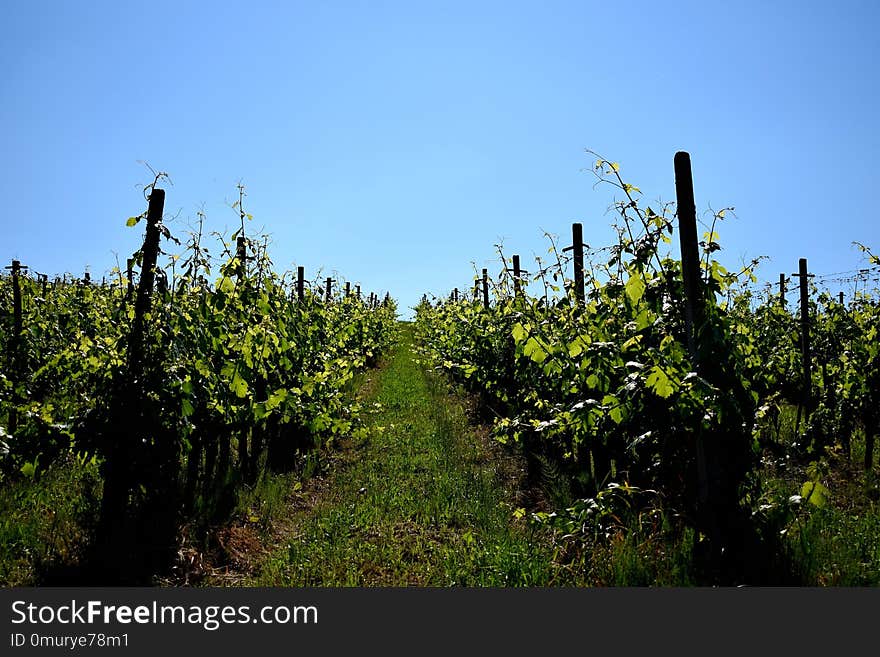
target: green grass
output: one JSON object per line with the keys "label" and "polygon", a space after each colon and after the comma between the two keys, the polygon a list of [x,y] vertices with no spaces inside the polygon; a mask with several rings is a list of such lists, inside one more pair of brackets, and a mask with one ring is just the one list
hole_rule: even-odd
{"label": "green grass", "polygon": [[514,494],[495,445],[469,425],[464,399],[450,393],[441,379],[427,372],[413,359],[411,326],[404,326],[399,342],[383,368],[371,374],[366,402],[376,404],[368,439],[351,448],[343,463],[333,471],[324,493],[315,505],[294,517],[292,534],[284,547],[271,555],[251,584],[277,586],[531,586],[573,581],[569,571],[556,566],[550,536],[513,519]]}
{"label": "green grass", "polygon": [[91,529],[96,521],[100,502],[100,479],[97,466],[92,462],[80,460],[69,454],[43,470],[38,470],[36,477],[4,482],[0,486],[0,586],[33,586],[41,584],[46,577],[55,578],[66,569],[75,568],[88,544]]}
{"label": "green grass", "polygon": [[[489,439],[485,428],[470,421],[472,402],[414,359],[412,326],[404,324],[399,341],[380,368],[360,374],[350,390],[369,411],[367,436],[303,457],[295,472],[279,474],[264,472],[253,486],[239,486],[219,519],[208,504],[183,532],[186,556],[203,553],[220,568],[193,577],[190,583],[266,586],[690,586],[703,582],[694,563],[694,535],[657,510],[645,509],[621,520],[605,537],[558,535],[519,512],[525,479],[522,462]],[[833,450],[811,467],[809,460],[775,457],[758,473],[764,494],[754,507],[769,501],[761,530],[779,568],[791,573],[790,582],[811,586],[880,586],[880,479],[861,469],[864,439],[860,432],[854,437],[851,463]],[[0,488],[0,586],[29,586],[58,582],[76,572],[98,513],[101,483],[96,465],[68,455],[33,477],[5,481]],[[831,495],[822,509],[807,503],[792,506],[788,501],[809,477],[821,479]],[[796,410],[784,408],[777,438],[784,447],[793,441]],[[553,480],[542,497],[558,507],[572,501],[563,489],[553,494]],[[223,579],[225,563],[238,571]],[[180,583],[180,577],[157,581],[169,585]]]}
{"label": "green grass", "polygon": [[[771,527],[781,535],[780,547],[797,583],[807,586],[880,586],[880,481],[874,471],[865,472],[862,467],[865,450],[865,434],[860,428],[852,437],[850,457],[846,457],[840,445],[835,445],[824,453],[768,464],[760,474],[763,489],[767,492],[767,497],[777,505],[802,492],[802,486],[809,480],[819,480],[828,490],[828,501],[820,508],[807,502],[793,506]],[[795,441],[796,406],[787,406],[782,409],[777,440],[787,447]]]}

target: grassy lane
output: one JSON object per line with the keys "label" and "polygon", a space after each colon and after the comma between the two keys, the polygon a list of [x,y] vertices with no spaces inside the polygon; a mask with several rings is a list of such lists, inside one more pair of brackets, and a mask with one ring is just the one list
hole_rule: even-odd
{"label": "grassy lane", "polygon": [[351,447],[329,475],[324,488],[309,507],[292,513],[286,542],[266,559],[258,575],[248,584],[278,586],[377,586],[428,585],[529,586],[559,583],[548,542],[512,519],[514,494],[499,469],[510,465],[498,456],[496,447],[469,426],[463,401],[448,393],[443,385],[414,361],[411,326],[403,325],[400,341],[383,366],[366,386],[366,402],[378,402],[368,440]]}

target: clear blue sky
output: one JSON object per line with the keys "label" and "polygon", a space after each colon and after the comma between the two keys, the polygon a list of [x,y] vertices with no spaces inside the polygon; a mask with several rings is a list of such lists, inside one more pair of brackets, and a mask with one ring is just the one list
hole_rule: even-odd
{"label": "clear blue sky", "polygon": [[571,221],[584,222],[586,241],[600,247],[612,239],[606,210],[616,197],[610,187],[595,188],[588,148],[621,163],[624,178],[643,189],[645,201],[674,200],[673,155],[686,149],[692,156],[698,210],[735,205],[737,217],[721,226],[722,261],[733,269],[745,258],[768,255],[759,272],[768,280],[796,271],[798,257],[808,257],[812,272],[837,272],[866,266],[852,240],[880,247],[876,210],[880,43],[880,4],[869,0],[826,2],[412,2],[59,2],[6,0],[0,46],[2,143],[0,260],[19,259],[37,271],[81,273],[87,265],[97,278],[137,248],[143,228],[125,228],[125,220],[145,207],[139,187],[151,178],[142,161],[171,174],[166,209],[172,231],[180,235],[203,208],[210,230],[234,229],[238,218],[230,208],[239,180],[247,187],[246,209],[255,216],[247,230],[265,229],[275,240],[271,252],[279,271],[303,265],[310,277],[319,267],[400,299],[402,314],[427,291],[443,293],[469,282],[473,263],[497,269],[493,245],[502,239],[507,253],[545,254],[544,230],[567,236]]}

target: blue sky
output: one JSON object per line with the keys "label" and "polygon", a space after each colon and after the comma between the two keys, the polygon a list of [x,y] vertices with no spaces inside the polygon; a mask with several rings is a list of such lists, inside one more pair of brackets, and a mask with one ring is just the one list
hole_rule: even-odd
{"label": "blue sky", "polygon": [[620,163],[625,180],[642,188],[645,203],[674,199],[673,156],[678,149],[691,152],[698,211],[735,205],[737,216],[721,226],[721,262],[731,268],[758,255],[770,256],[758,272],[769,281],[797,270],[797,258],[808,257],[812,272],[839,272],[867,266],[852,241],[880,247],[880,232],[873,207],[880,139],[877,127],[880,5],[875,2],[445,2],[59,2],[5,1],[5,37],[0,43],[2,144],[0,260],[17,258],[37,271],[103,274],[137,248],[143,229],[125,227],[125,220],[145,207],[139,186],[150,181],[148,165],[170,173],[166,208],[170,229],[181,237],[201,209],[207,216],[207,230],[232,231],[239,220],[231,205],[240,180],[247,190],[248,231],[272,234],[271,254],[279,271],[303,265],[308,275],[335,271],[369,291],[392,291],[404,313],[426,292],[442,293],[468,284],[474,265],[498,270],[494,243],[525,259],[547,252],[543,231],[567,236],[572,221],[584,222],[586,242],[599,247],[612,241],[607,209],[616,198],[612,187],[595,187],[588,148]]}

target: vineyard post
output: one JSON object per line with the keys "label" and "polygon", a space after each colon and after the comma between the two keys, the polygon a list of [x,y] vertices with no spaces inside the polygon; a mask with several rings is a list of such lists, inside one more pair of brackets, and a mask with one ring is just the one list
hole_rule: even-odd
{"label": "vineyard post", "polygon": [[84,272],[84,285],[90,285],[91,283],[90,273],[88,271]]}
{"label": "vineyard post", "polygon": [[356,291],[356,297],[359,301],[361,298],[361,287],[360,285],[356,285],[355,287]]}
{"label": "vineyard post", "polygon": [[841,291],[839,293],[839,302],[842,306],[844,303],[844,293],[845,292]]}
{"label": "vineyard post", "polygon": [[785,289],[785,277],[784,273],[780,273],[779,278],[779,291],[780,305],[785,308],[786,303],[785,294],[786,290]]}
{"label": "vineyard post", "polygon": [[[146,233],[142,250],[143,258],[140,278],[136,294],[134,309],[134,318],[127,356],[127,375],[123,380],[119,410],[123,413],[134,412],[143,392],[136,389],[142,379],[144,359],[144,341],[145,317],[150,309],[161,236],[160,224],[164,207],[165,191],[154,187],[149,196]],[[119,557],[117,540],[119,531],[127,514],[129,491],[136,483],[135,478],[142,475],[134,469],[139,466],[134,463],[137,446],[137,436],[118,435],[112,437],[107,446],[107,453],[104,464],[104,489],[102,501],[100,526],[106,541],[104,559],[112,571]]]}
{"label": "vineyard post", "polygon": [[23,329],[23,318],[20,279],[21,270],[27,270],[28,266],[22,267],[19,260],[12,260],[11,265],[5,268],[11,270],[13,294],[13,334],[9,342],[9,368],[13,386],[13,407],[8,414],[9,433],[14,435],[17,429],[17,412],[14,405],[18,402],[17,384],[20,378],[21,354],[20,342]]}
{"label": "vineyard post", "polygon": [[584,253],[583,232],[581,223],[572,223],[572,235],[573,241],[572,245],[573,253],[574,283],[574,290],[575,298],[578,304],[583,305],[585,298],[584,267]]}
{"label": "vineyard post", "polygon": [[488,309],[489,307],[488,278],[488,270],[483,267],[482,272],[483,303],[485,308]]}
{"label": "vineyard post", "polygon": [[457,287],[455,287],[453,293],[453,300],[456,304],[457,303],[459,298],[459,291]]}
{"label": "vineyard post", "polygon": [[518,298],[520,294],[520,278],[521,274],[520,269],[520,259],[519,255],[512,255],[513,266],[514,288],[514,294],[515,298]]}
{"label": "vineyard post", "polygon": [[674,160],[681,256],[682,273],[685,296],[685,321],[689,354],[694,363],[699,367],[695,333],[696,312],[701,301],[700,294],[700,267],[696,223],[696,215],[690,155],[684,151],[676,153]]}
{"label": "vineyard post", "polygon": [[131,367],[139,367],[141,360],[143,318],[150,309],[151,299],[155,280],[157,260],[160,248],[161,231],[159,226],[164,208],[165,193],[163,189],[155,188],[150,193],[147,218],[146,234],[143,249],[143,260],[135,305],[135,323],[130,362]]}
{"label": "vineyard post", "polygon": [[811,387],[811,351],[810,340],[808,279],[814,275],[808,273],[807,258],[799,258],[799,272],[792,275],[799,276],[801,324],[801,345],[803,365],[803,402],[805,411],[809,412],[812,394]]}
{"label": "vineyard post", "polygon": [[[696,211],[691,164],[689,153],[680,150],[674,157],[674,168],[681,256],[681,265],[685,296],[685,323],[688,351],[698,375],[702,370],[696,342],[696,322],[702,310],[703,299],[701,294],[700,265],[696,224]],[[714,467],[714,460],[707,457],[706,448],[702,436],[698,434],[696,438],[696,460],[699,486],[698,503],[702,514],[712,509],[712,497],[710,491],[710,481],[718,481],[717,472],[709,473],[710,464]],[[716,518],[709,517],[710,528],[716,529]]]}
{"label": "vineyard post", "polygon": [[328,303],[331,298],[332,278],[328,277],[325,282],[325,299]]}
{"label": "vineyard post", "polygon": [[348,298],[350,295],[350,282],[346,282],[345,287],[345,298]]}
{"label": "vineyard post", "polygon": [[304,266],[297,266],[297,297],[300,302],[304,299]]}
{"label": "vineyard post", "polygon": [[41,296],[45,299],[47,293],[48,275],[46,274],[40,274],[41,284]]}

